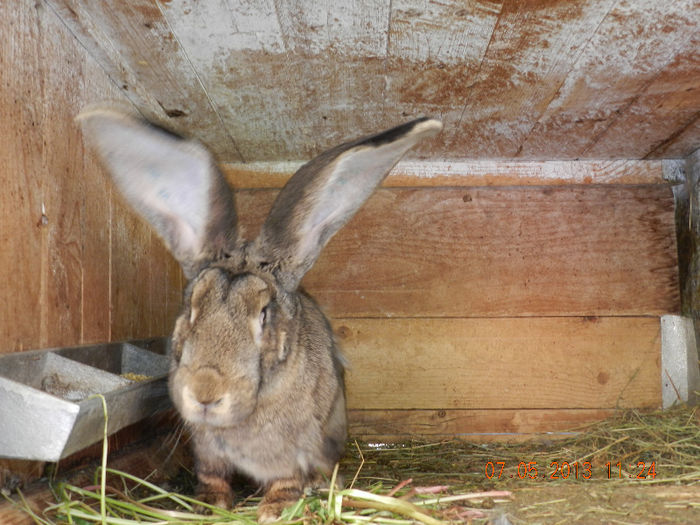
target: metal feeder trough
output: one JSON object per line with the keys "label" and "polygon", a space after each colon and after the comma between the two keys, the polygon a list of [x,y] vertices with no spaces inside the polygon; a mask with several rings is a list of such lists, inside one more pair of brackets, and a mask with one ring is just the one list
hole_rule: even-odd
{"label": "metal feeder trough", "polygon": [[169,359],[166,355],[166,339],[152,339],[148,340],[22,352],[0,356],[0,457],[54,462],[103,439],[104,433],[104,413],[102,400],[94,394],[101,394],[106,401],[108,418],[108,435],[170,406],[167,388],[167,375],[169,368]]}

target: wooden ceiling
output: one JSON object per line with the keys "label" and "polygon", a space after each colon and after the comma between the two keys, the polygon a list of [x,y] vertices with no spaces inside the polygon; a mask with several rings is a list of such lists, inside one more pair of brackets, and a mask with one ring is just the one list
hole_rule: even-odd
{"label": "wooden ceiling", "polygon": [[333,144],[425,114],[441,118],[446,126],[440,137],[413,153],[414,158],[443,159],[511,159],[526,160],[682,158],[700,146],[700,3],[696,0],[347,0],[47,0],[50,7],[142,114],[175,130],[200,139],[224,162],[305,160]]}

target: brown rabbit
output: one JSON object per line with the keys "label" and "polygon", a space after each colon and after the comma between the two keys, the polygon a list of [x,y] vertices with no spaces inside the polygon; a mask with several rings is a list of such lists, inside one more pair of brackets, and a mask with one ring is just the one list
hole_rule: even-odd
{"label": "brown rabbit", "polygon": [[88,110],[80,116],[85,138],[95,147],[127,201],[155,228],[190,280],[184,295],[184,305],[172,335],[172,361],[169,384],[172,400],[192,432],[200,498],[219,506],[230,507],[233,495],[228,481],[234,471],[242,472],[266,487],[258,513],[260,523],[277,520],[283,508],[299,499],[305,486],[321,475],[328,475],[342,454],[347,430],[342,359],[328,321],[314,300],[297,288],[332,235],[348,222],[405,152],[423,138],[438,133],[443,125],[437,120],[419,119],[384,132],[333,148],[302,166],[278,195],[257,239],[248,243],[237,236],[236,217],[232,192],[206,149],[196,141],[186,140],[136,118],[108,108]]}

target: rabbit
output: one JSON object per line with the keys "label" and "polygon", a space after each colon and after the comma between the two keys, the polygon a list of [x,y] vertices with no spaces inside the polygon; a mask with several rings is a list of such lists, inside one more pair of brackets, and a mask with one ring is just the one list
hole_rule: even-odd
{"label": "rabbit", "polygon": [[304,488],[328,476],[343,453],[347,432],[344,362],[327,319],[316,302],[298,286],[330,238],[355,214],[402,156],[421,139],[437,134],[443,126],[437,119],[420,118],[381,133],[340,145],[327,151],[302,166],[280,191],[256,239],[249,241],[239,238],[233,193],[206,147],[111,107],[96,107],[78,115],[85,140],[92,146],[128,203],[153,227],[182,268],[188,282],[184,293],[183,306],[172,333],[169,391],[174,405],[191,431],[197,480],[197,497],[216,506],[231,507],[234,495],[228,481],[233,473],[243,473],[265,488],[258,510],[258,521],[265,524],[279,519],[281,511],[301,498]]}

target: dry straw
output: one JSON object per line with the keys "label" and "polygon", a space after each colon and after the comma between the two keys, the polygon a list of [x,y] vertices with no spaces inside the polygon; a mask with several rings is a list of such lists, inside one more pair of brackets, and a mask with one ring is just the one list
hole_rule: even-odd
{"label": "dry straw", "polygon": [[[618,417],[576,429],[575,436],[562,440],[541,439],[526,442],[477,444],[456,440],[429,443],[413,441],[388,445],[352,442],[329,484],[332,489],[309,494],[283,513],[282,523],[355,524],[374,523],[391,525],[495,522],[522,523],[518,519],[507,517],[502,509],[508,501],[513,509],[512,494],[517,494],[530,473],[526,466],[534,461],[547,486],[576,482],[569,476],[550,477],[553,463],[589,464],[597,477],[604,478],[607,468],[620,482],[586,480],[586,491],[603,482],[609,491],[638,483],[639,464],[644,464],[644,483],[651,485],[666,484],[689,487],[700,484],[700,428],[697,409],[682,407],[669,411],[645,414],[634,411],[621,412]],[[54,487],[57,503],[38,514],[25,508],[40,525],[105,523],[113,525],[160,524],[166,525],[219,524],[254,524],[259,497],[247,497],[230,511],[210,507],[186,495],[178,494],[127,473],[106,468],[106,455],[103,464],[97,471],[94,485],[83,488],[61,482]],[[548,516],[549,510],[562,503],[564,498],[546,498],[517,509],[525,516]],[[336,488],[338,470],[349,482],[346,488]]]}

